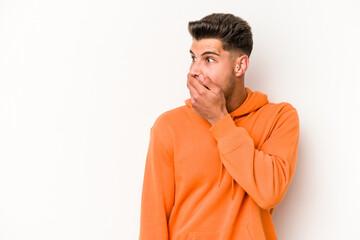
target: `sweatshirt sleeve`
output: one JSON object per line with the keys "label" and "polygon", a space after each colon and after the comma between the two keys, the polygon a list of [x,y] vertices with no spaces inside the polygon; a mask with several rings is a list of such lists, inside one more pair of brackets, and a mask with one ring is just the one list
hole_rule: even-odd
{"label": "sweatshirt sleeve", "polygon": [[172,153],[165,146],[165,140],[162,133],[158,133],[157,128],[153,126],[151,130],[150,138],[147,155],[144,173],[141,203],[140,230],[139,240],[169,240],[168,231],[168,221],[174,201],[174,170]]}
{"label": "sweatshirt sleeve", "polygon": [[229,173],[235,180],[254,200],[262,209],[271,209],[280,202],[283,198],[294,174],[298,147],[299,133],[299,121],[297,111],[289,103],[280,112],[278,118],[267,139],[258,149],[255,148],[254,141],[245,128],[236,125],[229,113],[211,127],[210,131],[217,141],[221,160]]}

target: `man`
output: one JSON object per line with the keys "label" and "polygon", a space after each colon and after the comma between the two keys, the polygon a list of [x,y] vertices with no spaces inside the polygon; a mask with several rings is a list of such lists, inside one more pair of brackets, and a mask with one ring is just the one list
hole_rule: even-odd
{"label": "man", "polygon": [[251,90],[244,86],[244,78],[248,65],[253,43],[251,29],[247,22],[231,14],[211,14],[198,21],[190,22],[188,27],[193,40],[190,51],[192,62],[186,79],[191,98],[186,100],[184,105],[161,114],[156,120],[151,130],[150,140],[145,167],[142,196],[140,232],[140,240],[198,240],[277,239],[271,216],[275,207],[283,198],[289,186],[295,170],[299,133],[299,121],[296,109],[288,103],[269,103],[266,95],[260,92]]}

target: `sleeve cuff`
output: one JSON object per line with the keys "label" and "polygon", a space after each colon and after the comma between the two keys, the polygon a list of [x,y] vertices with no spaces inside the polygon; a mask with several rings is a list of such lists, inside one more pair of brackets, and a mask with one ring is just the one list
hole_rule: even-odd
{"label": "sleeve cuff", "polygon": [[241,146],[242,151],[249,153],[253,153],[254,149],[254,144],[253,140],[245,128],[238,127],[233,120],[230,114],[224,116],[224,117],[209,128],[209,130],[215,139],[218,143],[218,147],[224,155],[233,151]]}
{"label": "sleeve cuff", "polygon": [[233,132],[236,127],[237,129],[237,127],[230,114],[227,114],[221,119],[209,128],[210,131],[216,140],[218,141],[224,137],[228,135],[232,132]]}

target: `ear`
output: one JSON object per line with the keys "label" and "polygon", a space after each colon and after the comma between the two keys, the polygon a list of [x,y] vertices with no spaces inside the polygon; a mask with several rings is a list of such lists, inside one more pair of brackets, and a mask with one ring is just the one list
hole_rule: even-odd
{"label": "ear", "polygon": [[237,57],[235,61],[235,69],[234,69],[236,77],[242,77],[240,76],[244,75],[247,70],[249,63],[249,57],[245,54],[242,55]]}

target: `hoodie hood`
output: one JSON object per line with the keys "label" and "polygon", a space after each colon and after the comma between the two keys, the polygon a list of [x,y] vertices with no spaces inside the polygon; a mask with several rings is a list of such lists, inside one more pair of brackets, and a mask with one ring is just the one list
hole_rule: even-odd
{"label": "hoodie hood", "polygon": [[[231,112],[230,111],[230,116],[234,119],[248,114],[257,110],[269,102],[266,94],[262,93],[258,91],[254,91],[254,92],[250,89],[246,87],[245,87],[247,94],[247,96],[245,100],[238,108]],[[189,98],[184,101],[189,110],[195,114],[198,115],[196,111],[192,108],[191,99],[192,98]],[[220,166],[218,183],[218,187],[220,187],[221,182],[222,178],[222,174],[223,164],[221,160],[220,162]],[[235,180],[233,178],[232,183],[232,199],[234,199],[234,182]]]}

